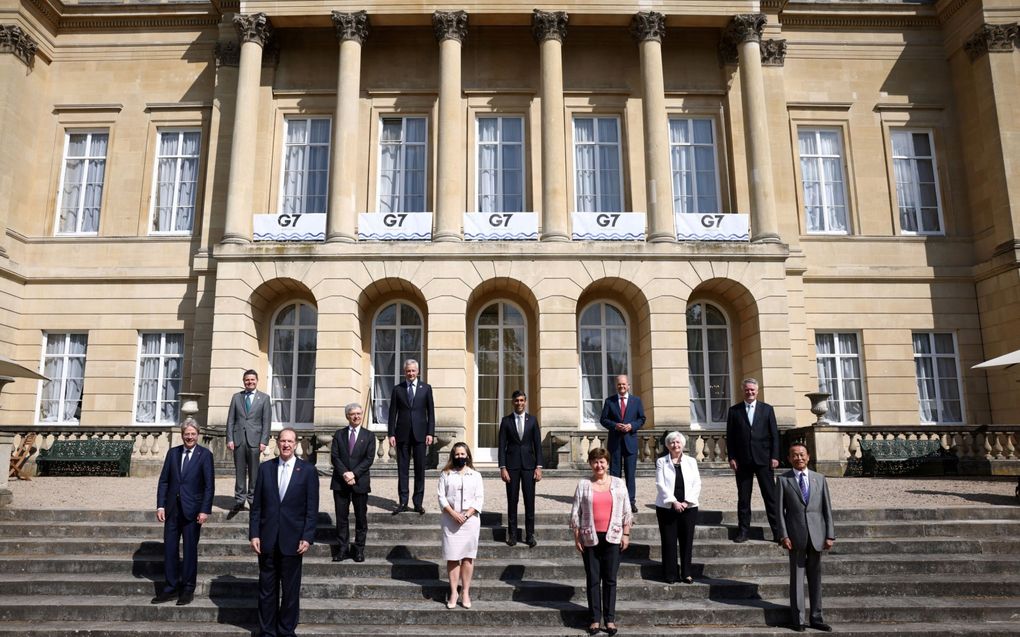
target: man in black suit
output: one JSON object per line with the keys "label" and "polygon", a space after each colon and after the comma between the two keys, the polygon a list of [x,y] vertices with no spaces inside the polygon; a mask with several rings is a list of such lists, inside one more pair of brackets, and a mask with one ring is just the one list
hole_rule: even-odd
{"label": "man in black suit", "polygon": [[296,432],[290,428],[285,428],[278,434],[279,457],[260,464],[249,524],[250,543],[259,558],[259,634],[263,637],[294,636],[298,622],[302,564],[302,558],[314,541],[318,511],[319,496],[318,477],[313,465],[295,456]]}
{"label": "man in black suit", "polygon": [[538,421],[533,415],[526,413],[527,398],[523,391],[517,390],[512,393],[513,413],[503,417],[500,423],[498,438],[498,460],[502,479],[506,484],[508,511],[508,527],[506,543],[510,546],[516,545],[518,536],[517,511],[519,495],[522,490],[524,495],[526,542],[529,547],[536,547],[535,528],[535,483],[541,481],[543,460],[541,434]]}
{"label": "man in black suit", "polygon": [[[180,428],[184,445],[174,447],[167,453],[158,482],[156,518],[164,524],[164,563],[166,583],[162,591],[152,599],[152,603],[161,603],[178,596],[177,605],[188,605],[193,599],[197,577],[197,552],[201,529],[210,514],[214,495],[214,476],[212,454],[209,450],[198,445],[199,430],[196,422],[189,417]],[[178,546],[183,537],[183,561],[178,575]]]}
{"label": "man in black suit", "polygon": [[638,440],[637,431],[647,422],[641,399],[629,393],[629,378],[625,375],[620,375],[615,378],[617,393],[605,399],[600,419],[601,425],[608,430],[607,448],[611,456],[610,469],[611,476],[622,477],[625,470],[632,513],[637,513],[636,496],[636,469],[638,450]]}
{"label": "man in black suit", "polygon": [[779,466],[780,438],[776,418],[772,406],[757,400],[759,384],[753,377],[742,380],[744,401],[733,406],[728,410],[727,425],[727,453],[730,467],[735,473],[738,492],[738,532],[734,542],[746,542],[749,536],[751,516],[751,496],[753,481],[757,479],[764,503],[767,517],[774,541],[778,539],[776,535],[775,483],[773,470]]}
{"label": "man in black suit", "polygon": [[[331,460],[333,471],[330,487],[333,493],[336,515],[336,531],[338,543],[332,559],[337,562],[350,557],[356,562],[363,562],[367,530],[367,507],[368,495],[371,491],[369,470],[374,461],[376,450],[376,436],[362,427],[363,409],[359,403],[350,403],[345,408],[345,414],[350,426],[336,430],[331,447]],[[349,549],[349,510],[353,502],[355,517],[355,539],[353,549]]]}
{"label": "man in black suit", "polygon": [[410,461],[412,454],[414,459],[414,486],[413,501],[414,511],[424,515],[423,499],[424,495],[426,451],[433,441],[435,430],[434,402],[431,387],[418,379],[419,367],[417,360],[409,359],[404,364],[405,381],[394,387],[390,399],[388,419],[388,431],[389,445],[397,449],[398,487],[398,507],[393,511],[395,515],[408,510],[408,486]]}

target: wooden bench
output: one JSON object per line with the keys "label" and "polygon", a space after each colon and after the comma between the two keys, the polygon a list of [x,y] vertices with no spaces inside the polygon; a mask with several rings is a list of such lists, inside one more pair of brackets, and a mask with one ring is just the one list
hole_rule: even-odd
{"label": "wooden bench", "polygon": [[860,445],[862,456],[863,472],[865,476],[884,475],[903,475],[922,471],[936,475],[944,475],[948,473],[955,473],[958,459],[952,451],[944,449],[939,440],[917,440],[896,439],[892,440],[861,440]]}
{"label": "wooden bench", "polygon": [[94,438],[85,440],[64,440],[54,442],[49,449],[41,451],[36,460],[38,475],[60,476],[100,475],[115,476],[128,476],[134,442],[129,440],[107,440]]}

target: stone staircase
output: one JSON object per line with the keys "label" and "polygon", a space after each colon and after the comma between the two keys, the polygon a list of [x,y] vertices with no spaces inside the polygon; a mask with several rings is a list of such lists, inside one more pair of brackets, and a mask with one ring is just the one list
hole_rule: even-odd
{"label": "stone staircase", "polygon": [[[191,606],[149,605],[162,577],[161,528],[150,512],[0,510],[0,634],[24,637],[74,635],[93,637],[140,636],[248,635],[255,622],[257,566],[246,540],[246,512],[229,521],[217,512],[202,533],[197,597]],[[586,616],[583,569],[565,524],[566,514],[539,513],[538,548],[506,547],[499,513],[485,513],[471,610],[445,608],[445,566],[440,556],[437,514],[392,516],[373,512],[365,563],[331,563],[328,543],[334,538],[328,515],[321,516],[318,542],[304,562],[300,635],[581,635]],[[1020,508],[988,506],[931,510],[887,509],[838,511],[836,547],[823,561],[825,618],[842,635],[890,635],[895,634],[997,636],[1020,635]],[[786,635],[788,571],[786,554],[774,544],[761,541],[731,543],[735,514],[703,511],[695,546],[696,584],[668,586],[659,581],[658,536],[652,509],[643,509],[619,573],[618,618],[622,634]]]}

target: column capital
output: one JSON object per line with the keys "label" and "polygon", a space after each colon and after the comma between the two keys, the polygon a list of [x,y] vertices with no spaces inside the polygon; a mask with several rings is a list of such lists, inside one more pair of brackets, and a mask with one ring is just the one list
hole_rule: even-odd
{"label": "column capital", "polygon": [[783,39],[765,39],[761,41],[761,61],[763,66],[784,66],[787,49],[787,40]]}
{"label": "column capital", "polygon": [[432,16],[432,23],[436,40],[439,42],[449,39],[455,40],[462,43],[467,36],[468,20],[468,15],[466,11],[462,10],[455,11],[435,11]]}
{"label": "column capital", "polygon": [[352,40],[362,44],[366,41],[370,31],[370,22],[367,11],[363,10],[355,12],[347,13],[334,10],[331,13],[332,21],[335,27],[337,40],[341,42],[349,40]]}
{"label": "column capital", "polygon": [[739,14],[734,16],[726,29],[724,35],[724,39],[730,40],[735,46],[750,41],[760,42],[763,30],[767,20],[766,14]]}
{"label": "column capital", "polygon": [[535,9],[532,15],[532,33],[537,43],[552,39],[561,42],[565,39],[569,20],[568,12],[562,11],[543,11]]}
{"label": "column capital", "polygon": [[1017,45],[1020,29],[1016,23],[1008,24],[983,24],[966,42],[964,47],[972,61],[987,53],[1012,52]]}
{"label": "column capital", "polygon": [[260,12],[252,14],[238,14],[234,16],[233,21],[241,43],[250,42],[255,42],[264,48],[271,39],[273,34],[273,28],[269,18],[265,13]]}
{"label": "column capital", "polygon": [[9,24],[0,24],[0,53],[9,53],[13,54],[27,66],[31,68],[34,64],[34,60],[38,45],[31,36],[23,31],[20,26]]}
{"label": "column capital", "polygon": [[665,36],[665,16],[661,13],[652,11],[635,13],[630,24],[630,31],[635,41],[640,42],[651,40],[660,43]]}

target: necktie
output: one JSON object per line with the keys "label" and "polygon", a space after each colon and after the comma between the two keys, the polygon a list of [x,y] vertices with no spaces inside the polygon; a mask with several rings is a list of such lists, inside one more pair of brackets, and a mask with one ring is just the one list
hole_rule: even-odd
{"label": "necktie", "polygon": [[754,412],[755,407],[754,403],[749,403],[751,404],[747,404],[747,414],[749,425],[753,426]]}
{"label": "necktie", "polygon": [[190,460],[192,450],[189,449],[185,451],[181,467],[181,473],[183,473],[188,464]]}
{"label": "necktie", "polygon": [[624,416],[626,411],[626,406],[627,400],[625,396],[620,396],[620,410],[621,420]]}
{"label": "necktie", "polygon": [[284,498],[289,482],[289,463],[283,462],[280,466],[279,488],[280,500]]}
{"label": "necktie", "polygon": [[353,452],[357,436],[357,432],[355,428],[350,428],[349,436],[348,447],[349,454]]}
{"label": "necktie", "polygon": [[524,415],[517,415],[517,428],[520,440],[523,440],[524,432]]}
{"label": "necktie", "polygon": [[803,473],[799,473],[799,484],[802,496],[805,503],[808,503],[809,494],[807,482],[805,479],[805,473],[801,472]]}
{"label": "necktie", "polygon": [[252,394],[250,393],[246,393],[245,396],[245,407],[246,413],[250,410],[252,403]]}
{"label": "necktie", "polygon": [[413,403],[414,395],[414,383],[409,383],[407,389],[407,395],[409,403]]}

